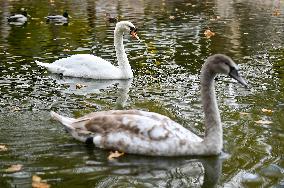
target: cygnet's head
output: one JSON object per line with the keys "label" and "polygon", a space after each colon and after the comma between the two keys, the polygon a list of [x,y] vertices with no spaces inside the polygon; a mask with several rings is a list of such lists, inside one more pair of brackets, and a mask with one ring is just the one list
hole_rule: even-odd
{"label": "cygnet's head", "polygon": [[236,80],[243,85],[247,87],[247,84],[245,80],[239,75],[238,71],[239,69],[235,62],[229,57],[225,55],[221,54],[216,54],[207,58],[205,65],[213,72],[216,73],[229,75],[231,77]]}
{"label": "cygnet's head", "polygon": [[130,35],[138,40],[140,40],[138,36],[137,35],[137,29],[131,22],[127,21],[121,21],[117,23],[116,26],[115,31],[120,32],[124,34],[125,33],[129,33]]}

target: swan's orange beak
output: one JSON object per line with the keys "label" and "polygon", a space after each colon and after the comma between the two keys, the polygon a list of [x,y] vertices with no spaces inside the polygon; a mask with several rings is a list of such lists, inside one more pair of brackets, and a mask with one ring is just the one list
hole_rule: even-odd
{"label": "swan's orange beak", "polygon": [[133,38],[136,38],[139,42],[140,40],[136,32],[137,31],[131,31],[130,34]]}

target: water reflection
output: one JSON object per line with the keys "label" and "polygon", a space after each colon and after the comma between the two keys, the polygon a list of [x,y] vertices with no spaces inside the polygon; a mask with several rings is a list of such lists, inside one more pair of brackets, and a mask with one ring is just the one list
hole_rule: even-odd
{"label": "water reflection", "polygon": [[117,95],[116,105],[116,109],[122,109],[125,107],[127,100],[129,96],[128,93],[132,83],[133,79],[123,80],[98,80],[81,78],[65,77],[56,74],[52,74],[50,77],[55,80],[57,84],[64,85],[64,89],[63,92],[65,93],[77,95],[84,95],[84,96],[92,94],[99,94],[101,93],[108,88],[112,87],[115,85],[117,86],[117,90],[116,97]]}

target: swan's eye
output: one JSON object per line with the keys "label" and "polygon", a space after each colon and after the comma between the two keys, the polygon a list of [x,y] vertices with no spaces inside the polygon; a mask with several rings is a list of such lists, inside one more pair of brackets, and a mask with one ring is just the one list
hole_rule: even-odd
{"label": "swan's eye", "polygon": [[132,32],[136,33],[137,32],[137,28],[134,27],[130,27],[130,35]]}

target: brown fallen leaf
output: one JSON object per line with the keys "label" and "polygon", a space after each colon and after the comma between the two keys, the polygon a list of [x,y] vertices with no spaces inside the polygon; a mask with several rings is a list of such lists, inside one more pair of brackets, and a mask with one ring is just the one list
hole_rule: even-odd
{"label": "brown fallen leaf", "polygon": [[79,84],[76,84],[76,89],[81,89],[83,87],[88,87],[85,85],[81,84],[77,83]]}
{"label": "brown fallen leaf", "polygon": [[276,16],[280,16],[280,9],[274,9],[273,14],[271,15]]}
{"label": "brown fallen leaf", "polygon": [[273,111],[272,110],[263,108],[262,110],[261,108],[262,112],[267,113],[272,113]]}
{"label": "brown fallen leaf", "polygon": [[257,120],[259,121],[255,121],[255,123],[262,124],[272,124],[273,122],[272,121],[264,120]]}
{"label": "brown fallen leaf", "polygon": [[41,182],[41,177],[37,176],[38,175],[33,175],[32,177],[32,181],[35,182]]}
{"label": "brown fallen leaf", "polygon": [[10,110],[13,112],[20,111],[20,108],[18,107],[12,107],[14,108]]}
{"label": "brown fallen leaf", "polygon": [[32,178],[32,188],[50,188],[50,185],[45,182],[42,181],[42,178],[36,175],[33,175]]}
{"label": "brown fallen leaf", "polygon": [[4,145],[0,145],[0,151],[7,151],[9,149]]}
{"label": "brown fallen leaf", "polygon": [[122,152],[121,153],[117,151],[113,152],[110,152],[110,155],[108,156],[108,160],[114,160],[112,159],[117,158],[125,154]]}
{"label": "brown fallen leaf", "polygon": [[208,30],[205,30],[204,34],[208,40],[209,37],[210,38],[216,34],[209,29],[207,29]]}
{"label": "brown fallen leaf", "polygon": [[32,188],[50,188],[50,185],[44,182],[32,182]]}
{"label": "brown fallen leaf", "polygon": [[217,17],[213,17],[209,20],[211,21],[215,21],[220,19],[222,17],[219,16],[215,16]]}
{"label": "brown fallen leaf", "polygon": [[23,166],[24,165],[18,164],[14,165],[12,165],[4,171],[8,172],[17,172],[21,170]]}

